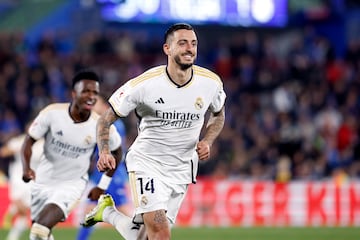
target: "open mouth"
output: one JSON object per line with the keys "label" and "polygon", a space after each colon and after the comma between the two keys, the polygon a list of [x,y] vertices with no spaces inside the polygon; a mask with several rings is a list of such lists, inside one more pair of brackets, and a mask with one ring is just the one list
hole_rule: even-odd
{"label": "open mouth", "polygon": [[184,54],[183,57],[185,60],[190,61],[193,59],[193,55],[191,54]]}
{"label": "open mouth", "polygon": [[85,103],[86,110],[87,109],[92,109],[93,105],[94,106],[96,102],[96,100],[87,100]]}

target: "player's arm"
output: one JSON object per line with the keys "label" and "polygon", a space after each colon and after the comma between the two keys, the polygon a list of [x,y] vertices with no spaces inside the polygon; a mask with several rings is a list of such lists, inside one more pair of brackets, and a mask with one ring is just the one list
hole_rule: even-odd
{"label": "player's arm", "polygon": [[119,118],[113,110],[112,108],[108,108],[100,117],[97,124],[97,143],[99,151],[99,159],[97,165],[99,171],[107,171],[116,169],[117,161],[111,153],[110,148],[110,126]]}
{"label": "player's arm", "polygon": [[105,191],[106,191],[110,184],[112,180],[112,176],[113,176],[116,170],[117,166],[119,166],[120,163],[122,158],[122,150],[121,145],[119,148],[114,151],[111,152],[111,154],[115,157],[116,163],[116,168],[108,170],[109,171],[104,172],[99,182],[95,187],[91,189],[88,195],[88,198],[95,201],[96,199],[97,201],[102,193],[103,195]]}
{"label": "player's arm", "polygon": [[208,122],[207,121],[206,131],[203,138],[197,145],[197,151],[200,160],[207,160],[210,156],[210,148],[213,143],[220,133],[224,125],[225,119],[225,114],[224,105],[221,110],[219,112],[215,113],[211,113]]}
{"label": "player's arm", "polygon": [[113,169],[106,171],[106,175],[110,177],[112,177],[115,172],[117,167],[120,163],[122,159],[122,147],[120,146],[119,148],[111,152],[112,156],[114,156],[114,157],[116,161],[116,168],[114,169]]}
{"label": "player's arm", "polygon": [[[115,168],[107,170],[103,174],[102,180],[104,178],[109,178],[111,181],[111,179],[120,163],[122,159],[122,148],[120,145],[120,147],[113,151],[111,151],[111,155],[115,158],[116,164]],[[101,187],[101,180],[100,183],[98,185],[101,189],[106,190],[108,186]]]}
{"label": "player's arm", "polygon": [[35,179],[35,172],[31,169],[30,164],[32,152],[32,145],[37,141],[28,135],[26,135],[24,142],[22,146],[21,153],[23,169],[23,181],[28,182]]}

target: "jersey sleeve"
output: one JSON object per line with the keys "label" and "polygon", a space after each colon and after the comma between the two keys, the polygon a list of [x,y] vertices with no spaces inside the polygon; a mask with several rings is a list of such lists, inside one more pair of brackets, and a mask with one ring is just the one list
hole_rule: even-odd
{"label": "jersey sleeve", "polygon": [[210,110],[214,113],[215,113],[219,112],[225,103],[226,95],[226,94],[223,89],[222,85],[219,85],[218,89],[216,91],[212,101],[210,105]]}
{"label": "jersey sleeve", "polygon": [[37,140],[43,137],[49,129],[50,127],[51,116],[50,111],[46,108],[45,108],[39,113],[30,126],[28,132],[29,135],[36,140]]}
{"label": "jersey sleeve", "polygon": [[113,93],[109,99],[109,102],[112,108],[118,116],[123,117],[127,116],[130,112],[136,108],[139,102],[139,89],[132,86],[131,80],[119,88]]}
{"label": "jersey sleeve", "polygon": [[120,134],[119,134],[114,125],[111,125],[110,130],[110,143],[109,141],[110,146],[110,150],[113,151],[120,147],[121,146],[121,142],[122,142]]}

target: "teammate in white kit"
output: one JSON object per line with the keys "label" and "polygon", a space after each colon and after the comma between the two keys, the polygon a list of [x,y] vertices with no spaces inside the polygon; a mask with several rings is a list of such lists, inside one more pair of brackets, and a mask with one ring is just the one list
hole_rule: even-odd
{"label": "teammate in white kit", "polygon": [[[198,40],[194,30],[191,25],[180,23],[170,27],[165,34],[165,42],[162,48],[168,58],[167,65],[155,67],[126,83],[114,92],[109,101],[112,108],[103,114],[99,120],[97,129],[98,135],[98,145],[100,154],[97,166],[102,171],[115,168],[116,162],[109,150],[109,127],[117,118],[126,116],[134,109],[140,120],[138,136],[130,148],[126,156],[126,161],[135,209],[135,215],[133,219],[127,218],[112,207],[113,203],[109,195],[101,195],[97,207],[86,216],[84,225],[92,225],[103,220],[113,225],[125,239],[139,239],[141,230],[135,231],[131,226],[131,220],[138,224],[145,223],[147,239],[171,239],[171,227],[174,223],[189,184],[196,181],[198,159],[207,160],[210,155],[210,147],[223,128],[225,116],[224,109],[225,95],[222,82],[218,75],[204,68],[193,65],[197,55]],[[203,137],[199,142],[199,138],[208,110],[210,114]]]}
{"label": "teammate in white kit", "polygon": [[[43,240],[52,239],[51,229],[59,222],[65,220],[82,195],[88,180],[88,172],[90,161],[96,145],[96,126],[99,115],[92,111],[92,109],[99,93],[99,77],[94,71],[81,71],[74,76],[72,86],[72,99],[71,103],[57,103],[51,104],[43,109],[31,124],[23,146],[22,154],[23,160],[23,180],[26,182],[34,180],[31,191],[31,217],[33,222],[30,233],[30,240]],[[31,148],[35,141],[43,137],[45,138],[44,149],[44,154],[38,167],[35,172],[30,166]],[[121,139],[114,126],[111,125],[109,149],[116,154],[117,162],[121,160]],[[106,182],[102,181],[100,188],[105,190],[114,171],[112,170],[103,174]],[[96,196],[93,196],[96,200],[103,191]]]}
{"label": "teammate in white kit", "polygon": [[[28,227],[28,211],[30,208],[30,185],[23,182],[22,179],[22,172],[21,149],[23,143],[26,135],[25,134],[21,134],[10,139],[5,145],[0,148],[0,157],[6,157],[13,156],[14,160],[10,162],[9,169],[9,197],[10,203],[5,217],[4,224],[11,228],[5,240],[16,240],[20,239],[21,235]],[[32,147],[31,168],[36,169],[43,151],[43,138],[35,143]],[[15,218],[14,223],[12,220]]]}

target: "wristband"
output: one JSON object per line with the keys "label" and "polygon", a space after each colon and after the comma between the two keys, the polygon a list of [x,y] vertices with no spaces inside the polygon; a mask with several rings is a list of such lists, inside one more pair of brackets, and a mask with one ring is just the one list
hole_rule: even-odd
{"label": "wristband", "polygon": [[97,187],[103,190],[107,190],[107,189],[111,182],[112,178],[112,177],[107,176],[105,173],[103,174],[102,175],[102,176],[98,184],[97,183]]}

